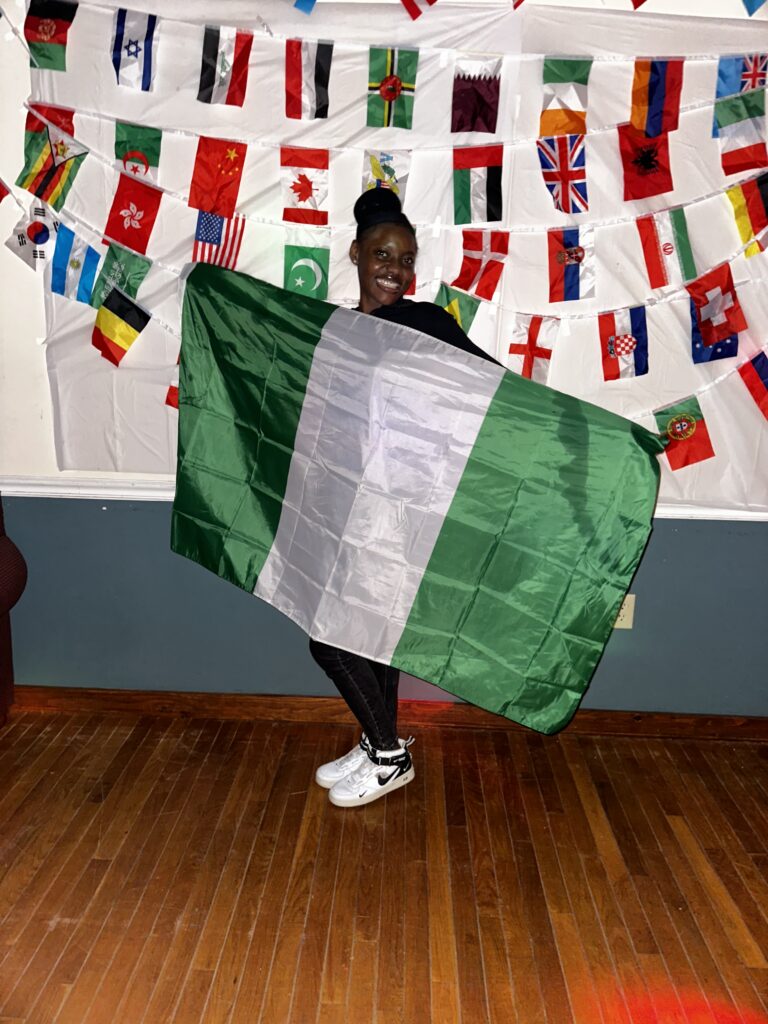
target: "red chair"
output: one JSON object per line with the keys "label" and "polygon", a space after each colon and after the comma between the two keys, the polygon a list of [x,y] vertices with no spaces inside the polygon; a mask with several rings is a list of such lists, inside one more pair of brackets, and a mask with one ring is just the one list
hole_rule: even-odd
{"label": "red chair", "polygon": [[13,702],[13,669],[10,618],[10,611],[22,595],[27,581],[27,566],[20,552],[5,532],[2,504],[0,496],[0,727],[6,722],[8,709]]}

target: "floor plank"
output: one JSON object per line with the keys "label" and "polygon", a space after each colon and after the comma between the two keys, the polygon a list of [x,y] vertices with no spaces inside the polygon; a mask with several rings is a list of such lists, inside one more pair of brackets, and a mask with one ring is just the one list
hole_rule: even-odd
{"label": "floor plank", "polygon": [[25,711],[12,716],[0,734],[0,1024],[215,1024],[414,1024],[768,1024],[768,744],[700,739],[527,734],[508,730],[432,728],[421,730],[413,749],[417,778],[408,788],[357,811],[334,808],[312,778],[317,765],[350,748],[356,736],[348,724],[169,718],[93,712]]}

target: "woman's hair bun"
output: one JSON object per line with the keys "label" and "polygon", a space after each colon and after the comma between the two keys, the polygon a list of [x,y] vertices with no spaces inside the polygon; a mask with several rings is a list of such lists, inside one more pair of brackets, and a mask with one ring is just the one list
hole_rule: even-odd
{"label": "woman's hair bun", "polygon": [[370,222],[383,222],[382,215],[396,218],[401,212],[401,204],[399,198],[390,188],[374,188],[363,192],[354,205],[353,214],[358,225],[363,228]]}
{"label": "woman's hair bun", "polygon": [[357,225],[356,237],[359,241],[361,236],[367,229],[383,223],[391,223],[401,225],[410,231],[415,236],[415,231],[409,220],[402,212],[400,200],[396,193],[387,188],[374,188],[363,192],[354,205],[353,212]]}

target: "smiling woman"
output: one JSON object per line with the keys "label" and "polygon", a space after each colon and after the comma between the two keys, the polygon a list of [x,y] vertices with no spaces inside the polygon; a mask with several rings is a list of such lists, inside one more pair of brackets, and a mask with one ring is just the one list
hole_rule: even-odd
{"label": "smiling woman", "polygon": [[[310,639],[310,652],[340,692],[363,730],[359,744],[338,759],[320,767],[315,775],[318,784],[329,789],[331,803],[345,807],[364,805],[410,782],[415,775],[409,748],[410,742],[397,737],[398,670],[344,650]],[[418,247],[414,228],[402,211],[398,197],[388,189],[372,189],[359,197],[353,209],[358,231],[348,254],[358,269],[360,295],[358,310],[374,317],[407,326],[484,359],[491,359],[472,343],[448,312],[431,302],[414,302],[403,298],[414,277]]]}

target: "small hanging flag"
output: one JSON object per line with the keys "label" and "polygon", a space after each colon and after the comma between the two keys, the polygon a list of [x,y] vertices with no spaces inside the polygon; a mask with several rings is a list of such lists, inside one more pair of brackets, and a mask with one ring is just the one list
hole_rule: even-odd
{"label": "small hanging flag", "polygon": [[729,188],[726,193],[732,205],[734,216],[741,240],[743,244],[750,243],[745,250],[745,257],[750,258],[765,250],[765,242],[759,237],[768,230],[768,171],[757,178]]}
{"label": "small hanging flag", "polygon": [[64,224],[60,224],[51,266],[50,288],[52,292],[83,303],[90,303],[101,255],[83,239],[75,235],[74,231]]}
{"label": "small hanging flag", "polygon": [[224,217],[233,217],[235,212],[248,144],[219,138],[199,136],[189,195],[189,206],[201,210]]}
{"label": "small hanging flag", "polygon": [[736,292],[730,265],[725,262],[686,286],[687,290],[695,304],[697,321],[702,337],[703,344],[708,347],[726,339],[731,335],[748,329],[748,325]]}
{"label": "small hanging flag", "polygon": [[33,105],[26,115],[24,150],[25,164],[15,183],[46,202],[56,210],[61,209],[88,151],[74,140],[74,111],[67,108],[38,105]]}
{"label": "small hanging flag", "polygon": [[156,184],[158,180],[158,172],[162,141],[162,130],[149,126],[115,121],[115,166],[118,171],[123,171],[133,176]]}
{"label": "small hanging flag", "polygon": [[739,373],[743,381],[764,417],[768,420],[768,357],[764,351],[762,351],[739,368]]}
{"label": "small hanging flag", "polygon": [[192,261],[209,263],[235,270],[236,268],[245,229],[246,220],[243,216],[236,214],[230,218],[206,211],[199,210],[193,245]]}
{"label": "small hanging flag", "polygon": [[542,77],[543,89],[539,136],[546,137],[560,135],[585,134],[586,130],[588,84],[592,63],[592,59],[583,59],[579,60],[544,57]]}
{"label": "small hanging flag", "polygon": [[648,338],[645,306],[600,313],[598,317],[603,377],[606,382],[637,377],[648,373]]}
{"label": "small hanging flag", "polygon": [[586,172],[585,134],[545,137],[537,139],[537,149],[544,182],[551,195],[555,209],[565,213],[581,213],[589,211]]}
{"label": "small hanging flag", "polygon": [[560,322],[558,318],[517,313],[512,318],[512,340],[509,345],[507,357],[507,366],[513,372],[542,384],[546,384],[550,372],[552,354],[557,338]]}
{"label": "small hanging flag", "polygon": [[242,107],[247,89],[249,60],[253,38],[252,33],[229,27],[206,26],[204,33],[198,100],[210,104],[222,104]]}
{"label": "small hanging flag", "polygon": [[405,201],[406,187],[410,170],[411,158],[411,150],[386,151],[378,150],[365,150],[363,163],[362,192],[374,188],[390,188],[399,198],[403,206]]}
{"label": "small hanging flag", "polygon": [[455,148],[453,152],[453,192],[455,224],[501,221],[503,212],[502,187],[503,145]]}
{"label": "small hanging flag", "polygon": [[306,243],[298,236],[286,243],[284,253],[284,272],[283,287],[289,291],[312,298],[327,300],[330,257],[330,250],[328,246]]}
{"label": "small hanging flag", "polygon": [[450,286],[472,293],[485,300],[492,300],[498,284],[508,252],[509,232],[501,231],[466,229],[462,231],[463,239],[463,255],[461,267],[458,275]]}
{"label": "small hanging flag", "polygon": [[699,327],[698,318],[696,314],[696,306],[693,300],[689,298],[691,322],[691,346],[692,360],[695,365],[725,358],[735,357],[738,353],[738,334],[734,333],[722,340],[710,345],[705,344]]}
{"label": "small hanging flag", "polygon": [[742,0],[749,16],[751,16],[757,12],[764,4],[767,0]]}
{"label": "small hanging flag", "polygon": [[678,286],[696,277],[698,273],[689,237],[685,212],[682,206],[654,214],[650,214],[637,218],[636,224],[642,248],[650,286],[655,289],[673,285]]}
{"label": "small hanging flag", "polygon": [[437,0],[400,0],[403,6],[411,18],[415,20],[422,15],[427,8],[435,3]]}
{"label": "small hanging flag", "polygon": [[371,47],[369,54],[369,72],[367,106],[367,126],[372,127],[397,127],[411,130],[412,124],[419,50]]}
{"label": "small hanging flag", "polygon": [[30,0],[24,24],[24,36],[29,46],[31,67],[55,71],[66,71],[66,53],[68,33],[78,9],[78,3],[65,0]]}
{"label": "small hanging flag", "polygon": [[151,266],[151,261],[145,257],[114,244],[110,244],[91,296],[91,306],[97,309],[102,305],[107,294],[116,286],[131,299],[135,297]]}
{"label": "small hanging flag", "polygon": [[312,13],[316,4],[316,0],[295,0],[294,4],[294,8],[297,9],[303,13],[308,15]]}
{"label": "small hanging flag", "polygon": [[329,101],[328,91],[333,52],[333,42],[318,42],[296,39],[287,39],[285,55],[285,109],[286,117],[294,119],[315,119],[328,117]]}
{"label": "small hanging flag", "polygon": [[630,124],[619,125],[617,130],[624,175],[624,201],[646,198],[672,191],[674,186],[671,172],[669,150],[669,134],[663,134],[651,139]]}
{"label": "small hanging flag", "polygon": [[102,356],[117,367],[151,319],[151,314],[138,305],[134,300],[114,287],[108,294],[98,311],[92,335],[92,345],[100,351]]}
{"label": "small hanging flag", "polygon": [[133,178],[126,174],[121,174],[104,231],[106,242],[113,241],[141,254],[145,254],[159,209],[163,194],[161,190]]}
{"label": "small hanging flag", "polygon": [[593,240],[594,236],[594,228],[584,227],[559,228],[551,229],[547,232],[549,278],[549,302],[575,301],[593,296],[595,284]]}
{"label": "small hanging flag", "polygon": [[453,316],[459,326],[468,335],[476,314],[481,304],[479,299],[458,290],[442,282],[433,303],[440,306]]}
{"label": "small hanging flag", "polygon": [[721,162],[724,173],[733,174],[768,166],[768,151],[765,140],[765,89],[757,89],[716,101],[714,114],[716,134],[719,139],[721,152]]}
{"label": "small hanging flag", "polygon": [[[768,76],[768,53],[747,55],[721,56],[718,62],[718,67],[715,100],[720,99],[756,89],[765,87]],[[715,118],[712,135],[717,136],[717,123]]]}
{"label": "small hanging flag", "polygon": [[281,182],[284,207],[282,220],[291,222],[320,225],[326,225],[328,221],[328,211],[327,206],[329,187],[328,181],[329,153],[328,149],[314,149],[284,146],[280,150],[281,164]]}
{"label": "small hanging flag", "polygon": [[451,132],[473,131],[478,132],[495,133],[497,122],[499,106],[502,59],[498,58],[476,59],[462,58],[457,60],[454,71]]}
{"label": "small hanging flag", "polygon": [[33,270],[44,270],[53,253],[59,224],[51,215],[46,205],[32,204],[28,214],[23,215],[6,241],[5,246]]}
{"label": "small hanging flag", "polygon": [[152,89],[155,67],[155,49],[157,37],[157,16],[150,14],[145,14],[120,8],[115,13],[112,38],[112,61],[117,80],[117,84],[146,92]]}
{"label": "small hanging flag", "polygon": [[660,60],[636,59],[632,92],[632,110],[630,120],[633,126],[648,137],[653,138],[677,129],[678,125],[684,61],[680,59],[674,60]]}
{"label": "small hanging flag", "polygon": [[[179,409],[179,374],[177,369],[174,378],[167,391],[165,399],[165,404],[172,408]],[[177,359],[177,367],[179,363],[179,359]]]}
{"label": "small hanging flag", "polygon": [[664,451],[671,469],[675,471],[714,457],[715,455],[700,405],[695,396],[657,411],[655,417],[658,429],[670,439]]}

